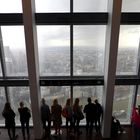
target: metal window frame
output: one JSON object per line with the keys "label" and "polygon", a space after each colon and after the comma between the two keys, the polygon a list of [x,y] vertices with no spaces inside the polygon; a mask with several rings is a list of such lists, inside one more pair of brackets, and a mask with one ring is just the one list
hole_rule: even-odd
{"label": "metal window frame", "polygon": [[[40,77],[40,86],[70,86],[71,88],[71,97],[73,100],[73,86],[100,86],[104,85],[104,77],[102,76],[73,76],[73,25],[107,25],[109,16],[107,12],[101,13],[73,13],[73,0],[71,0],[70,3],[70,13],[35,13],[35,24],[38,25],[70,25],[70,72],[70,76],[64,76]],[[5,87],[7,101],[8,99],[8,88],[6,87],[14,86],[29,86],[29,81],[28,77],[8,77],[6,74],[5,63],[3,59],[4,57],[2,49],[3,49],[3,45],[0,45],[0,53],[3,55],[0,55],[3,74],[3,77],[0,77],[0,86],[1,86]],[[136,85],[133,106],[135,105],[137,92],[138,92],[138,86],[140,83],[140,63],[138,65],[138,73],[137,75],[133,75],[127,76],[129,75],[116,76],[115,79],[115,85]],[[0,13],[0,26],[10,26],[23,25],[23,14],[18,14],[14,13],[8,14],[4,13],[4,14]],[[119,25],[140,25],[140,12],[136,13],[130,13],[121,13],[121,24]],[[138,62],[140,62],[140,57],[139,59],[138,57]]]}
{"label": "metal window frame", "polygon": [[[35,19],[36,25],[72,25],[70,24],[77,25],[106,25],[108,21],[108,13],[104,13],[106,12],[102,13],[35,13]],[[15,13],[0,13],[0,26],[8,25],[23,25],[23,14]],[[140,13],[121,13],[121,25],[140,25]]]}

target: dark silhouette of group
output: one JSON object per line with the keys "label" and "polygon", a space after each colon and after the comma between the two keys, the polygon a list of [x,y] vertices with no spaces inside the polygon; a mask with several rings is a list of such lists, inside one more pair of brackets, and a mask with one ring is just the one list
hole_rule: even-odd
{"label": "dark silhouette of group", "polygon": [[[10,103],[8,102],[6,103],[5,104],[4,109],[2,113],[2,114],[5,119],[5,127],[6,127],[8,131],[8,135],[10,140],[17,140],[15,139],[19,136],[15,134],[15,118],[16,114],[15,113],[11,107]],[[20,102],[20,107],[18,109],[20,116],[21,127],[22,129],[23,139],[25,140],[25,127],[27,131],[27,137],[29,140],[30,135],[29,130],[29,120],[31,116],[29,108],[25,107],[24,108],[24,103],[22,102]]]}
{"label": "dark silhouette of group", "polygon": [[99,134],[100,132],[101,124],[100,120],[101,122],[101,117],[103,113],[103,110],[101,105],[99,104],[97,99],[96,98],[95,103],[92,103],[91,98],[89,98],[87,99],[88,103],[89,104],[85,105],[84,110],[85,115],[86,113],[86,131],[87,135],[89,133],[91,134],[92,133],[93,125],[93,124],[95,125],[96,133]]}
{"label": "dark silhouette of group", "polygon": [[[100,134],[102,115],[103,117],[103,110],[101,105],[96,98],[93,103],[90,97],[88,98],[87,99],[87,104],[86,104],[83,109],[81,104],[80,106],[80,99],[76,98],[73,105],[72,106],[72,102],[70,98],[67,99],[66,102],[65,106],[62,108],[61,104],[60,106],[57,99],[54,99],[51,108],[47,105],[45,100],[46,99],[42,98],[40,112],[41,110],[41,118],[43,130],[43,138],[49,137],[51,133],[51,122],[53,122],[53,126],[55,131],[54,135],[60,135],[61,133],[60,129],[62,124],[62,115],[66,120],[66,126],[67,134],[75,134],[79,135],[82,134],[82,130],[81,132],[79,126],[81,120],[85,118],[84,117],[83,113],[85,113],[86,123],[86,134],[92,134],[93,128],[94,127],[95,127],[96,133]],[[8,135],[10,140],[16,140],[17,136],[15,130],[15,117],[16,115],[11,106],[9,102],[6,102],[3,110],[2,114],[5,119],[5,126],[7,129]],[[18,110],[20,117],[21,127],[23,138],[23,140],[25,140],[26,138],[26,132],[27,134],[27,139],[29,140],[30,139],[29,122],[31,115],[30,110],[29,108],[24,106],[24,102],[23,101],[19,103],[19,107]],[[140,140],[140,106],[137,107],[139,108],[133,108],[132,117],[131,116],[132,124],[133,128],[134,140]],[[112,116],[111,131],[111,135],[112,137],[117,135],[118,131],[123,132],[124,131],[120,124],[119,120],[114,116]]]}
{"label": "dark silhouette of group", "polygon": [[[55,130],[55,135],[60,135],[60,130],[62,122],[62,115],[65,119],[66,117],[66,126],[67,134],[69,134],[73,133],[79,135],[83,133],[80,130],[79,125],[81,120],[84,119],[84,114],[82,113],[85,113],[86,117],[86,132],[90,134],[92,133],[93,126],[95,126],[96,132],[99,133],[100,133],[101,121],[101,117],[103,113],[102,106],[99,104],[97,99],[96,98],[95,103],[92,103],[91,98],[88,98],[88,104],[86,105],[85,106],[83,110],[82,109],[82,105],[81,107],[79,98],[76,98],[73,105],[72,106],[71,100],[70,98],[66,100],[66,103],[64,107],[62,109],[62,106],[58,104],[58,100],[56,99],[54,99],[53,104],[51,107],[51,109],[49,109],[49,106],[45,103],[45,99],[44,98],[40,101],[42,102],[41,107],[41,117],[44,131],[43,136],[43,138],[49,136],[50,136],[51,122],[51,121],[53,122],[53,126]],[[46,127],[46,121],[48,125]]]}
{"label": "dark silhouette of group", "polygon": [[[93,126],[95,126],[95,129],[98,134],[100,132],[101,122],[101,117],[103,113],[102,106],[99,104],[97,98],[93,104],[91,98],[87,98],[87,106],[86,104],[83,110],[82,105],[80,105],[80,101],[79,98],[76,98],[73,105],[70,98],[67,99],[66,102],[65,106],[62,108],[61,104],[60,106],[57,99],[54,99],[51,108],[47,105],[45,100],[46,99],[42,98],[40,112],[41,110],[41,118],[43,130],[43,138],[48,137],[50,136],[51,132],[51,122],[53,122],[53,126],[55,131],[54,135],[60,135],[61,133],[60,129],[62,124],[62,115],[66,120],[66,126],[67,134],[75,134],[79,135],[82,134],[82,130],[81,132],[79,126],[81,120],[85,118],[83,113],[85,113],[86,119],[86,132],[90,134],[92,133]],[[16,140],[17,136],[15,133],[15,117],[16,115],[11,107],[9,102],[7,102],[2,113],[2,114],[5,119],[5,125],[8,131],[8,133],[10,140]],[[27,133],[27,138],[29,140],[30,136],[29,127],[29,122],[31,115],[30,110],[29,108],[24,106],[24,102],[23,101],[19,103],[19,107],[18,110],[20,117],[21,127],[23,138],[23,140],[27,139],[25,138]]]}

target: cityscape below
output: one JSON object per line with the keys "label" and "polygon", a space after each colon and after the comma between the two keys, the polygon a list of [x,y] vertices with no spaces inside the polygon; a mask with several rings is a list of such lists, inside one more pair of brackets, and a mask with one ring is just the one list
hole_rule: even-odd
{"label": "cityscape below", "polygon": [[[70,76],[70,47],[41,47],[39,50],[39,60],[40,76]],[[104,75],[104,49],[93,47],[85,47],[74,47],[73,52],[73,76],[91,76]],[[132,96],[134,91],[134,86],[116,86],[115,88],[113,108],[113,114],[117,117],[124,123],[130,123],[130,116],[132,100]],[[28,76],[27,67],[27,63],[26,52],[22,50],[12,50],[9,46],[4,47],[6,67],[7,76],[13,76],[17,77]],[[116,75],[135,75],[137,66],[137,49],[130,47],[132,48],[119,48],[117,62],[117,70]],[[65,105],[66,99],[71,97],[71,92],[69,86],[50,86],[46,87],[41,87],[41,97],[44,97],[46,100],[48,105],[51,107],[53,99],[57,98],[59,103],[63,106]],[[84,107],[87,102],[87,97],[91,97],[93,101],[97,98],[102,105],[103,86],[73,86],[73,98],[80,98],[80,104]],[[17,108],[19,107],[19,102],[23,100],[27,106],[31,108],[31,105],[29,87],[9,87],[9,95],[12,107],[16,113],[16,120],[19,124],[19,116]],[[4,89],[2,86],[0,89],[0,102],[1,106],[0,111],[1,113],[6,100],[5,95]],[[1,114],[0,116],[0,124],[4,123]],[[81,123],[85,123],[84,119]],[[0,70],[0,76],[2,73]]]}

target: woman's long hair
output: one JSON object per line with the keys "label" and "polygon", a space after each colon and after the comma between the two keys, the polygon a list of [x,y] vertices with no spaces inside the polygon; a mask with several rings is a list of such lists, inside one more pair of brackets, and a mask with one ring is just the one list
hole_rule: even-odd
{"label": "woman's long hair", "polygon": [[66,106],[70,106],[71,102],[71,99],[69,97],[66,102]]}
{"label": "woman's long hair", "polygon": [[55,99],[53,101],[53,106],[58,105],[58,101],[59,100]]}
{"label": "woman's long hair", "polygon": [[80,102],[79,98],[76,98],[73,106],[73,111],[77,111],[76,110],[79,105],[79,100]]}
{"label": "woman's long hair", "polygon": [[6,102],[4,108],[4,110],[2,111],[6,112],[12,109],[11,108],[11,107],[9,102]]}

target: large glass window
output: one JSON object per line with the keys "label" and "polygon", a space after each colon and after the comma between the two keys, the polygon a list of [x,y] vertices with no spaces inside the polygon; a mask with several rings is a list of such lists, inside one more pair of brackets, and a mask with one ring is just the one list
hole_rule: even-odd
{"label": "large glass window", "polygon": [[73,0],[74,6],[74,12],[107,12],[107,2],[109,1],[105,0]]}
{"label": "large glass window", "polygon": [[115,89],[114,97],[113,106],[113,115],[115,115],[121,122],[126,123],[130,123],[130,119],[132,100],[132,96],[134,93],[134,86],[116,86]]}
{"label": "large glass window", "polygon": [[2,115],[2,114],[4,107],[4,106],[6,102],[5,92],[3,87],[0,87],[0,124],[4,124],[4,119]]}
{"label": "large glass window", "polygon": [[138,73],[136,73],[137,69],[137,66],[138,52],[140,40],[140,26],[137,25],[137,26],[122,25],[120,29],[119,44],[118,52],[117,65],[117,75],[133,75]]}
{"label": "large glass window", "polygon": [[98,25],[86,25],[84,26],[74,26],[74,53],[74,63],[73,61],[74,69],[74,75],[82,75],[80,76],[87,75],[103,75],[104,69],[104,58],[105,40],[105,34],[106,26]]}
{"label": "large glass window", "polygon": [[[27,106],[31,111],[31,105],[30,96],[30,92],[28,87],[9,87],[9,94],[11,105],[13,109],[16,114],[16,118],[15,121],[16,119],[16,124],[20,124],[19,113],[18,111],[19,105],[20,102],[23,101],[26,107]],[[30,122],[32,125],[32,118]]]}
{"label": "large glass window", "polygon": [[66,86],[48,86],[46,87],[41,87],[41,98],[45,98],[46,102],[50,107],[50,109],[53,103],[53,100],[56,99],[57,99],[59,104],[62,105],[63,108],[65,104],[67,99],[70,98],[70,87]]}
{"label": "large glass window", "polygon": [[[92,101],[94,102],[95,99],[98,99],[99,103],[103,104],[102,103],[103,87],[104,86],[77,86],[73,87],[73,103],[75,99],[75,98],[79,98],[80,99],[80,103],[79,103],[82,107],[83,110],[84,108],[84,106],[88,103],[87,100],[88,97],[91,97]],[[84,118],[81,122],[81,124],[85,124],[86,122],[86,121]]]}
{"label": "large glass window", "polygon": [[38,35],[39,52],[39,56],[40,74],[42,76],[63,76],[70,75],[70,30],[69,26],[39,26],[37,27]]}
{"label": "large glass window", "polygon": [[98,101],[102,104],[103,87],[104,86],[76,86],[74,87],[73,88],[73,98],[76,99],[74,98],[79,98],[80,100],[80,104],[84,107],[87,103],[87,98],[90,97],[92,98],[92,101],[96,100],[94,99],[98,99]]}
{"label": "large glass window", "polygon": [[40,0],[42,1],[38,0],[35,0],[36,6],[36,12],[42,13],[45,12],[43,13],[50,12],[70,12],[70,0]]}
{"label": "large glass window", "polygon": [[0,13],[21,13],[22,11],[22,7],[21,0],[0,0]]}
{"label": "large glass window", "polygon": [[26,76],[28,75],[27,70],[27,63],[26,54],[25,45],[24,30],[23,26],[3,26],[1,27],[2,31],[2,36],[4,48],[4,52],[6,65],[7,76]]}
{"label": "large glass window", "polygon": [[[58,100],[58,105],[59,103],[62,107],[63,108],[65,106],[66,102],[67,99],[71,97],[70,92],[70,87],[66,86],[49,86],[45,87],[41,87],[41,98],[45,98],[46,102],[46,104],[48,104],[50,108],[51,111],[51,107],[53,104],[53,100],[56,99]],[[62,121],[65,126],[65,118],[62,118]]]}
{"label": "large glass window", "polygon": [[139,8],[140,2],[139,0],[122,0],[122,12],[140,12],[140,6]]}

